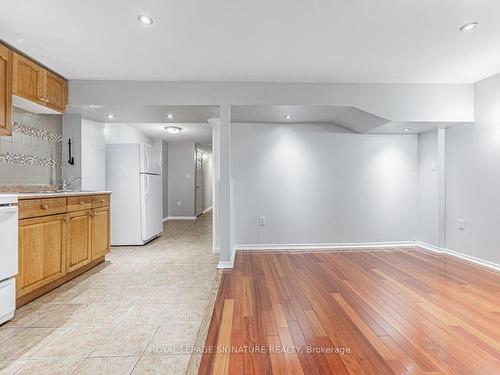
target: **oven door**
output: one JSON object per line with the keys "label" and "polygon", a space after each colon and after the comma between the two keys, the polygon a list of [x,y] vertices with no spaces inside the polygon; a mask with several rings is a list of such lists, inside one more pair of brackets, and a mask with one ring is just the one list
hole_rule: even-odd
{"label": "oven door", "polygon": [[4,280],[16,275],[18,272],[18,206],[0,206],[0,239],[1,243],[0,260],[0,281]]}

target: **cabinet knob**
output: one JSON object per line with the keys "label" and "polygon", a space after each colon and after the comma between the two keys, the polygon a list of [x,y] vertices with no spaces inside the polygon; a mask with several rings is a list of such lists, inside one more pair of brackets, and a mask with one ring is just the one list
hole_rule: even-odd
{"label": "cabinet knob", "polygon": [[48,205],[46,204],[42,204],[41,207],[41,209],[45,210],[48,209]]}
{"label": "cabinet knob", "polygon": [[105,199],[101,199],[101,203],[104,203],[105,201]]}
{"label": "cabinet knob", "polygon": [[80,205],[84,205],[86,203],[84,201],[80,201]]}

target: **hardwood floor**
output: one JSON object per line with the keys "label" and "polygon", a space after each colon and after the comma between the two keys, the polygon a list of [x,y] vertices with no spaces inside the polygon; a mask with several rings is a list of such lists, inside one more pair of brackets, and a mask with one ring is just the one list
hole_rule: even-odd
{"label": "hardwood floor", "polygon": [[[279,253],[238,252],[234,269],[224,272],[206,343],[207,347],[198,374],[441,374],[500,374],[500,273],[481,268],[448,256],[442,256],[418,250],[383,251]],[[338,350],[328,354],[323,350]]]}

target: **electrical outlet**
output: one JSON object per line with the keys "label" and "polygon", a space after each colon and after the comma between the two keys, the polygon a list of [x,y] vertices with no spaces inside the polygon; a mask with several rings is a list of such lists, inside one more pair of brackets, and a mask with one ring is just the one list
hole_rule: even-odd
{"label": "electrical outlet", "polygon": [[265,226],[265,218],[264,216],[260,216],[259,219],[259,226]]}
{"label": "electrical outlet", "polygon": [[182,205],[181,201],[178,201],[177,204],[179,206],[181,206]]}
{"label": "electrical outlet", "polygon": [[464,219],[459,219],[458,222],[458,229],[461,230],[465,230],[465,223]]}

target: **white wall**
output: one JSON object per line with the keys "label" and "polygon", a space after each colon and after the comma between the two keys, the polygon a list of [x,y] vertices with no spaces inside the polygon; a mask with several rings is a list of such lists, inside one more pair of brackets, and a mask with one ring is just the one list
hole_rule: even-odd
{"label": "white wall", "polygon": [[418,199],[419,207],[418,205],[419,225],[418,240],[434,246],[440,247],[439,222],[439,175],[438,130],[418,134],[418,161],[419,179],[418,186],[419,194]]}
{"label": "white wall", "polygon": [[214,105],[222,104],[239,105],[310,105],[353,106],[392,121],[447,121],[452,122],[473,121],[473,86],[465,84],[401,84],[379,83],[286,83],[242,82],[187,82],[70,80],[69,85],[69,104],[78,105],[92,104],[123,105]]}
{"label": "white wall", "polygon": [[195,142],[169,142],[168,147],[168,216],[171,217],[181,216],[186,217],[193,217],[195,214]]}
{"label": "white wall", "polygon": [[[446,247],[451,250],[488,261],[500,264],[500,252],[498,248],[500,241],[499,221],[500,211],[500,73],[475,84],[475,125],[459,126],[447,130],[446,139],[446,216],[447,220],[446,231]],[[465,230],[458,230],[457,219],[465,219]]]}
{"label": "white wall", "polygon": [[212,165],[212,154],[208,153],[205,150],[203,153],[203,162],[202,166],[204,195],[203,202],[203,210],[205,210],[212,207],[212,180],[213,176]]}
{"label": "white wall", "polygon": [[[234,185],[234,219],[236,244],[295,244],[387,242],[415,240],[417,233],[418,212],[417,195],[417,135],[364,135],[349,133],[341,128],[330,125],[298,124],[231,124],[232,174]],[[259,216],[266,216],[266,226],[259,226]]]}
{"label": "white wall", "polygon": [[164,219],[168,218],[168,143],[164,141],[162,143],[162,197],[163,211],[162,209]]}
{"label": "white wall", "polygon": [[82,145],[81,143],[83,157],[81,161],[82,171],[82,176],[81,187],[85,190],[105,190],[105,124],[101,122],[97,122],[86,118],[82,118],[82,126],[81,131]]}
{"label": "white wall", "polygon": [[[71,176],[76,177],[81,177],[82,164],[81,137],[82,136],[81,131],[82,116],[78,114],[63,114],[62,137],[63,135],[62,146],[63,170],[63,179]],[[69,158],[68,140],[71,139],[72,145],[72,156],[74,159],[74,164],[72,165],[67,162]],[[81,181],[77,181],[73,186],[75,188],[81,188]]]}
{"label": "white wall", "polygon": [[[86,190],[105,190],[105,124],[88,119],[77,114],[63,114],[63,177],[67,178],[71,176],[82,178],[70,187],[76,189],[80,188]],[[68,138],[71,138],[72,144],[72,155],[74,158],[74,166],[66,162],[69,158],[68,145]]]}
{"label": "white wall", "polygon": [[106,123],[105,129],[106,139],[106,144],[121,143],[143,143],[153,145],[155,141],[149,137],[145,134],[138,130],[126,124],[114,123]]}

